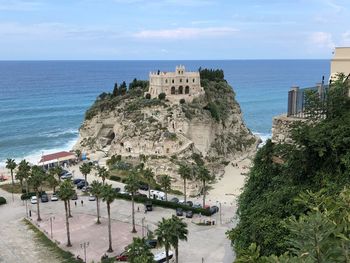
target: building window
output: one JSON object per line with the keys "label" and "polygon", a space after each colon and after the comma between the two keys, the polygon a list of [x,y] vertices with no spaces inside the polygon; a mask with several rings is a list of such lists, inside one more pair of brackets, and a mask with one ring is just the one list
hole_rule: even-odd
{"label": "building window", "polygon": [[166,78],[165,83],[168,83],[168,80]]}
{"label": "building window", "polygon": [[172,79],[172,83],[174,83],[174,79]]}
{"label": "building window", "polygon": [[195,79],[193,79],[193,84],[195,81]]}
{"label": "building window", "polygon": [[183,86],[179,86],[179,94],[183,94]]}
{"label": "building window", "polygon": [[180,83],[182,83],[182,79],[180,79]]}
{"label": "building window", "polygon": [[187,84],[189,82],[187,78],[186,81]]}
{"label": "building window", "polygon": [[171,94],[175,94],[175,87],[173,85],[171,88]]}
{"label": "building window", "polygon": [[185,89],[185,94],[189,94],[189,86],[186,86]]}

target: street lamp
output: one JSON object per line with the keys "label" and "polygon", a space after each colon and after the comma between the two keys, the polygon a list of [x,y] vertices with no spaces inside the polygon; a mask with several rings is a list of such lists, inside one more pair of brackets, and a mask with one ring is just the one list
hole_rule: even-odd
{"label": "street lamp", "polygon": [[52,240],[53,238],[53,220],[56,218],[54,216],[50,216],[49,220],[50,222],[50,234]]}
{"label": "street lamp", "polygon": [[86,259],[86,252],[88,245],[89,247],[89,242],[85,242],[80,244],[81,247],[84,251],[84,262],[86,263],[87,262]]}
{"label": "street lamp", "polygon": [[222,225],[222,206],[220,201],[216,201],[216,203],[219,203],[219,213],[220,221],[220,225]]}

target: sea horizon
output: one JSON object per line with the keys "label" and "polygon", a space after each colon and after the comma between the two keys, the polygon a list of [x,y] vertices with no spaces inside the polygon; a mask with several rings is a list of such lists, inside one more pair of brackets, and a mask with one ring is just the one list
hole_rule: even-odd
{"label": "sea horizon", "polygon": [[119,83],[124,80],[128,83],[134,78],[147,79],[150,71],[160,70],[165,71],[173,71],[178,64],[184,64],[187,70],[196,70],[200,67],[205,68],[220,68],[224,70],[225,77],[236,93],[236,98],[241,107],[245,123],[252,132],[265,139],[271,136],[272,117],[286,112],[287,102],[287,92],[291,86],[296,85],[303,87],[311,86],[321,81],[323,75],[328,79],[329,69],[329,59],[231,59],[221,60],[216,60],[20,60],[0,61],[0,126],[5,128],[0,133],[0,166],[4,165],[6,158],[13,158],[19,160],[24,158],[31,162],[37,162],[42,154],[46,154],[62,150],[69,150],[75,143],[78,137],[78,130],[83,120],[85,112],[101,92],[111,92],[115,81]]}

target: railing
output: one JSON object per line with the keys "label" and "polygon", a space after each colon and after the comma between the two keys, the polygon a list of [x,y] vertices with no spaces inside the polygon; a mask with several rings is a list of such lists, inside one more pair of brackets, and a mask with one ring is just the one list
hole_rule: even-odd
{"label": "railing", "polygon": [[313,90],[317,92],[319,96],[321,101],[325,101],[328,87],[329,86],[322,83],[321,84],[317,84],[315,87],[307,88],[300,89],[299,87],[292,87],[288,93],[288,105],[287,116],[289,117],[302,118],[307,117],[305,116],[306,102],[306,95],[307,91],[311,91]]}

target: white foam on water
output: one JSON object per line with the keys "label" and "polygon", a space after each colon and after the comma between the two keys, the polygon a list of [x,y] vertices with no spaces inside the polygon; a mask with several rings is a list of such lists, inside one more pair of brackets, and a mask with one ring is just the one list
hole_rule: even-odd
{"label": "white foam on water", "polygon": [[259,147],[260,147],[264,146],[267,140],[270,139],[271,139],[272,135],[272,134],[265,133],[253,132],[253,134],[259,137],[262,141],[259,145]]}
{"label": "white foam on water", "polygon": [[[25,156],[21,156],[14,158],[17,164],[18,163],[24,159],[30,163],[36,165],[40,160],[42,155],[44,155],[62,151],[67,151],[71,150],[77,141],[78,138],[74,138],[65,144],[60,147],[48,149],[43,149],[35,151],[32,152]],[[6,160],[4,160],[0,162],[0,168],[6,166]]]}

